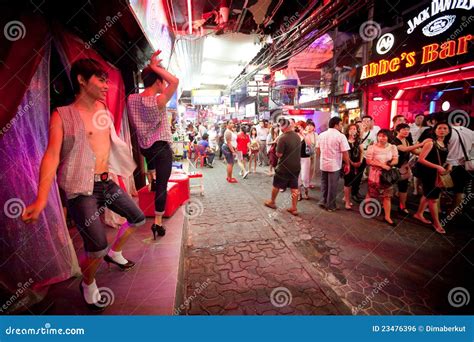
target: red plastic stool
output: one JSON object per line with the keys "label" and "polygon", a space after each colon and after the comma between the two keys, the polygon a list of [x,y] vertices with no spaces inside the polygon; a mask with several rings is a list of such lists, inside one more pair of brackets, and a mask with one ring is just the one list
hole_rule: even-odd
{"label": "red plastic stool", "polygon": [[154,217],[155,215],[155,203],[154,205],[155,192],[150,192],[147,185],[143,187],[138,191],[139,201],[139,206],[141,210],[142,210],[146,217]]}
{"label": "red plastic stool", "polygon": [[167,192],[168,190],[166,202],[165,211],[163,216],[167,218],[172,216],[183,203],[182,198],[180,187],[179,183],[169,182],[168,181]]}
{"label": "red plastic stool", "polygon": [[180,200],[181,204],[189,200],[190,196],[190,187],[189,178],[187,174],[177,173],[172,173],[169,179],[170,182],[173,182],[178,184],[179,188],[179,192]]}
{"label": "red plastic stool", "polygon": [[[167,187],[167,191],[168,191],[164,215],[164,217],[171,217],[181,205],[185,202],[182,191],[179,184],[174,182],[168,182]],[[154,202],[155,196],[155,192],[149,192],[147,185],[138,191],[139,199],[139,206],[141,210],[142,210],[146,217],[155,217],[155,206]]]}

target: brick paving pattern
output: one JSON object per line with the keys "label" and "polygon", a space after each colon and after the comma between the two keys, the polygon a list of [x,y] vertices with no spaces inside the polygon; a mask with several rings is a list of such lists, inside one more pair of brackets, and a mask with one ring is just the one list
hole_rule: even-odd
{"label": "brick paving pattern", "polygon": [[454,287],[462,287],[474,296],[473,277],[469,276],[474,269],[473,222],[468,215],[461,216],[447,227],[448,235],[441,236],[428,227],[416,224],[412,219],[394,216],[400,224],[394,228],[383,223],[380,218],[368,219],[361,216],[357,203],[350,212],[344,209],[329,213],[318,207],[319,187],[310,193],[311,199],[298,202],[299,216],[295,217],[285,212],[290,200],[289,191],[279,194],[277,201],[279,209],[275,211],[263,206],[263,201],[270,196],[272,178],[261,172],[254,174],[236,184],[228,184],[225,180],[225,167],[220,161],[216,161],[216,168],[205,170],[205,196],[194,195],[188,206],[187,239],[185,247],[183,310],[178,313],[191,315],[292,314],[322,315],[329,314],[473,314],[473,303],[456,308],[450,304],[448,294]]}

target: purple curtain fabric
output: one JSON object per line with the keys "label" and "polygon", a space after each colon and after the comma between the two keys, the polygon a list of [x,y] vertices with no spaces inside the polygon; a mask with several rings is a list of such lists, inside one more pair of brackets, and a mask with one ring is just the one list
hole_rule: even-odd
{"label": "purple curtain fabric", "polygon": [[54,183],[50,192],[48,203],[37,224],[24,225],[20,217],[25,206],[31,204],[36,197],[38,185],[40,163],[48,142],[48,128],[50,116],[49,101],[49,67],[50,45],[30,84],[14,118],[0,140],[0,295],[7,298],[7,308],[0,306],[0,311],[15,312],[22,310],[40,300],[45,293],[48,285],[62,281],[80,273],[76,256],[63,214],[57,184]]}

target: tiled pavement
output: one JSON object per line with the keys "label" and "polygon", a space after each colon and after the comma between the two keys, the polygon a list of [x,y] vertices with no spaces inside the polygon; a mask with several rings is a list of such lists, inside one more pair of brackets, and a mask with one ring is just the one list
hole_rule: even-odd
{"label": "tiled pavement", "polygon": [[215,169],[205,169],[205,197],[193,196],[188,206],[187,239],[185,243],[185,263],[182,301],[176,313],[189,315],[208,314],[227,315],[248,314],[473,314],[473,302],[456,308],[465,294],[474,295],[474,264],[473,222],[468,215],[459,216],[446,227],[448,234],[442,237],[429,227],[419,225],[409,218],[395,217],[400,223],[395,229],[385,224],[379,218],[367,219],[361,216],[356,204],[352,211],[340,210],[330,214],[318,207],[319,187],[311,192],[311,199],[299,203],[300,217],[293,217],[283,209],[289,204],[289,191],[280,194],[277,202],[279,209],[274,211],[261,205],[270,195],[271,179],[261,171],[236,184],[228,184],[225,180],[224,164],[217,160]]}

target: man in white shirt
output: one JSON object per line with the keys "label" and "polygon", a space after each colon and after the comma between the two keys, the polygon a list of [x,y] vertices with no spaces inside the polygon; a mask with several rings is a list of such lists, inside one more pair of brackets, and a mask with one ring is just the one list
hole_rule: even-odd
{"label": "man in white shirt", "polygon": [[448,145],[448,151],[447,161],[452,167],[451,177],[452,177],[454,185],[453,190],[456,195],[455,200],[455,208],[463,203],[465,186],[472,176],[466,171],[465,166],[466,159],[464,153],[463,146],[468,158],[469,158],[473,148],[474,140],[474,131],[473,131],[466,127],[460,126],[452,126],[452,133]]}
{"label": "man in white shirt", "polygon": [[267,147],[266,149],[267,142],[267,138],[269,131],[267,127],[267,120],[266,120],[261,119],[259,123],[259,126],[256,127],[257,132],[257,136],[259,141],[260,150],[259,151],[258,158],[259,166],[268,166]]}
{"label": "man in white shirt", "polygon": [[319,135],[317,152],[320,157],[321,181],[321,186],[322,196],[319,205],[331,212],[336,210],[336,203],[337,187],[340,176],[340,172],[342,167],[342,162],[344,159],[344,173],[348,174],[350,169],[349,154],[350,147],[346,137],[341,133],[342,127],[342,119],[339,117],[334,117],[329,120],[329,129]]}
{"label": "man in white shirt", "polygon": [[366,151],[369,145],[370,145],[376,141],[378,130],[379,132],[380,128],[381,127],[374,125],[373,117],[367,115],[362,118],[362,122],[364,127],[365,128],[363,132],[361,132],[361,139],[363,142],[362,144],[364,148],[364,151]]}
{"label": "man in white shirt", "polygon": [[424,118],[424,114],[420,113],[415,116],[415,122],[411,124],[410,125],[410,131],[413,141],[414,145],[416,142],[417,144],[420,137],[423,132],[427,127],[423,126]]}

